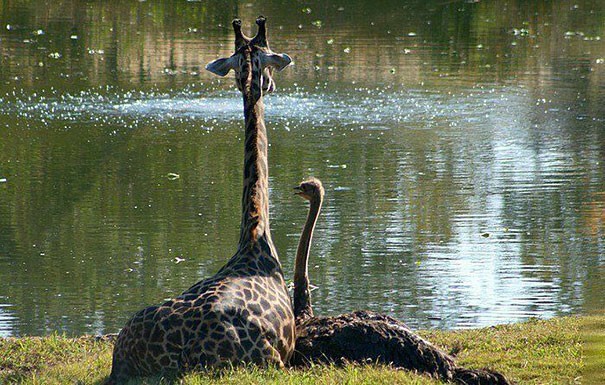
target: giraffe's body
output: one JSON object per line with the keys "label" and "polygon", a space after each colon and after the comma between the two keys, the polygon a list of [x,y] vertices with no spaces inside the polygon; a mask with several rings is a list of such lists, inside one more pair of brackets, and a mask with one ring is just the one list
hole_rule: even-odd
{"label": "giraffe's body", "polygon": [[242,202],[242,218],[238,250],[223,268],[212,277],[199,282],[176,298],[162,304],[141,310],[131,318],[119,334],[114,350],[112,370],[108,383],[120,383],[131,377],[182,371],[198,368],[245,363],[283,366],[291,357],[294,347],[294,319],[290,297],[286,288],[280,263],[270,235],[268,205],[268,175],[267,152],[268,145],[263,114],[262,91],[271,91],[274,87],[271,76],[272,68],[281,69],[291,62],[288,56],[272,54],[266,43],[265,18],[258,18],[259,33],[252,41],[241,34],[241,21],[234,21],[236,36],[236,53],[228,59],[220,59],[206,66],[209,70],[224,76],[231,69],[235,69],[237,85],[244,97],[245,130],[244,183]]}
{"label": "giraffe's body", "polygon": [[291,356],[294,336],[291,324],[283,322],[292,317],[291,305],[284,283],[280,265],[276,258],[273,246],[268,242],[262,240],[249,249],[240,250],[218,274],[196,284],[176,298],[158,306],[149,307],[137,313],[122,330],[117,340],[114,354],[113,371],[117,381],[128,377],[169,372],[178,372],[200,367],[243,362],[282,365]]}

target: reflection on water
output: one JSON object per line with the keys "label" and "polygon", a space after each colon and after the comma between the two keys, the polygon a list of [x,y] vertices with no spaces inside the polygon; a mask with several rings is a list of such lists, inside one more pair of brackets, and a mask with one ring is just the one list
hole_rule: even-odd
{"label": "reflection on water", "polygon": [[378,6],[355,0],[346,4],[307,1],[298,10],[277,0],[255,4],[225,1],[217,8],[201,2],[165,1],[153,2],[52,3],[43,8],[27,1],[0,7],[0,335],[46,334],[55,329],[73,334],[115,332],[136,309],[179,293],[201,278],[214,273],[234,251],[239,223],[242,132],[241,100],[230,79],[218,80],[201,70],[205,63],[231,50],[230,18],[236,13],[249,24],[261,11],[271,19],[274,50],[290,53],[296,65],[277,75],[278,93],[267,99],[267,118],[270,134],[272,232],[288,277],[305,215],[305,204],[291,195],[291,186],[310,174],[322,179],[327,190],[325,208],[318,224],[310,270],[317,313],[326,314],[366,308],[388,312],[416,327],[463,328],[605,309],[605,109],[605,4],[595,0],[568,4],[514,1],[506,4],[451,2],[386,2]]}

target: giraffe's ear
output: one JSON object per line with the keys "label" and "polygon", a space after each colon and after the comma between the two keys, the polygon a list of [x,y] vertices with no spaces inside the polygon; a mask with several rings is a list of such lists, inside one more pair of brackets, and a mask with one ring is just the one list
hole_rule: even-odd
{"label": "giraffe's ear", "polygon": [[226,76],[231,69],[235,69],[238,63],[236,56],[232,56],[228,58],[221,58],[213,61],[206,65],[205,69],[215,74],[221,76]]}
{"label": "giraffe's ear", "polygon": [[263,68],[270,67],[274,68],[278,71],[282,71],[286,67],[293,61],[287,54],[277,54],[271,53],[269,54],[262,55],[262,62]]}

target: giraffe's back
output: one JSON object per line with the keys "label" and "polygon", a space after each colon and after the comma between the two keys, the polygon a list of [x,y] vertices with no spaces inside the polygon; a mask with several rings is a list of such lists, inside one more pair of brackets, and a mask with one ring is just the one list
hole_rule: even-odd
{"label": "giraffe's back", "polygon": [[114,350],[111,380],[119,382],[130,377],[172,372],[179,372],[198,368],[245,363],[284,365],[292,355],[294,346],[294,320],[290,300],[279,265],[270,255],[257,255],[252,259],[244,255],[234,256],[228,265],[212,278],[198,283],[177,297],[159,306],[152,306],[140,311],[133,316],[119,334]]}

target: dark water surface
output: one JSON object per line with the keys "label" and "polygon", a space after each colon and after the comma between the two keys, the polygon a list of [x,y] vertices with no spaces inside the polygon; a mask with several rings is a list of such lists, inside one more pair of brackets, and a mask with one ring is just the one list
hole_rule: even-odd
{"label": "dark water surface", "polygon": [[275,76],[279,91],[266,99],[270,147],[272,232],[289,280],[292,274],[293,258],[307,208],[290,188],[311,174],[324,180],[326,203],[316,234],[310,269],[317,313],[328,314],[363,308],[387,312],[415,327],[462,328],[520,321],[529,318],[581,313],[605,309],[605,1],[589,1],[262,1],[0,1],[0,336],[65,332],[69,334],[116,332],[135,310],[177,294],[217,270],[234,253],[239,227],[243,126],[241,100],[231,78],[220,80],[203,70],[205,63],[232,50],[230,20],[237,14],[249,29],[258,13],[268,16],[273,49],[291,55],[296,64]]}

